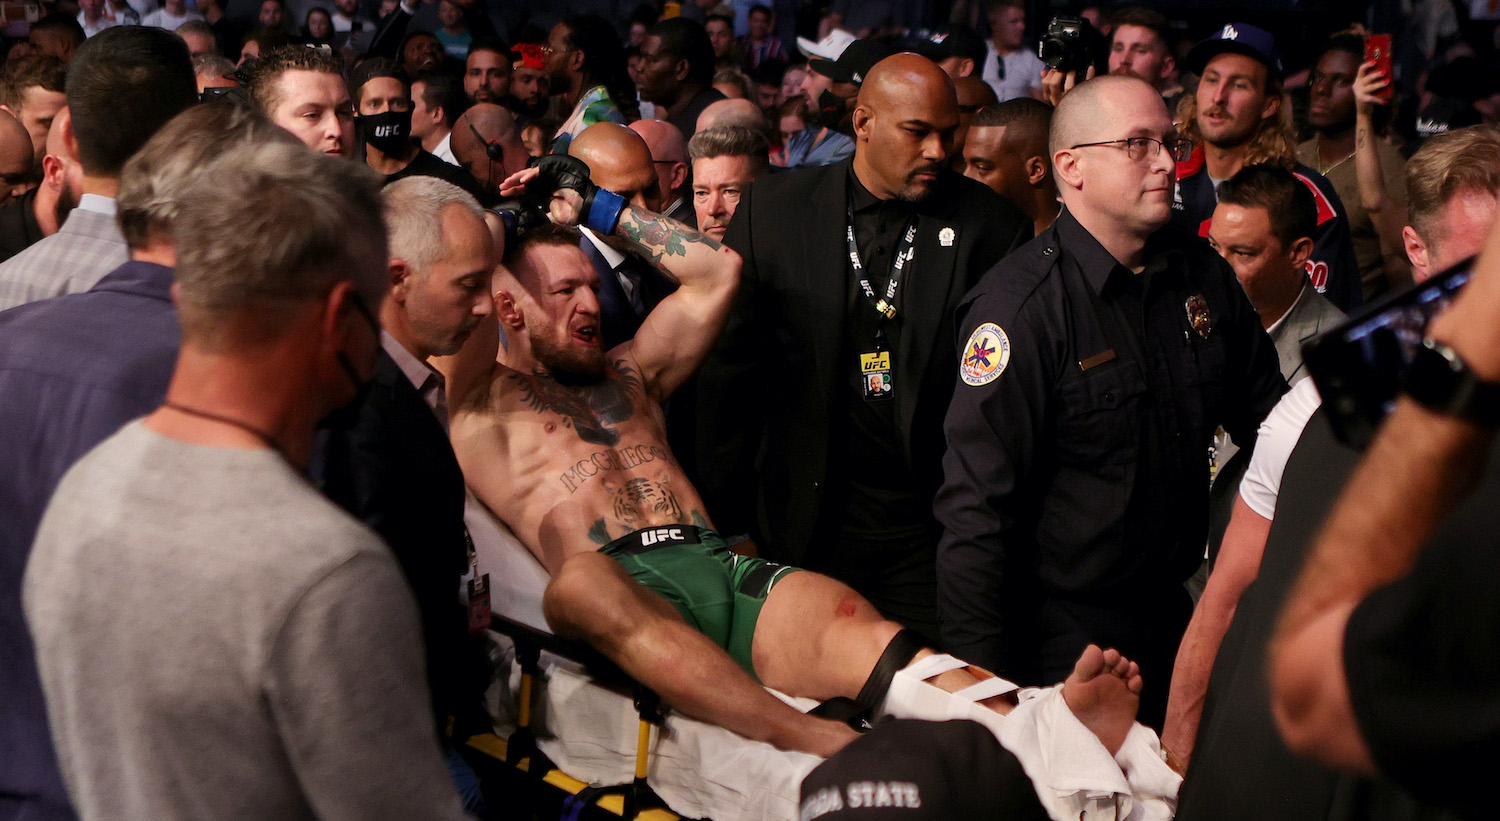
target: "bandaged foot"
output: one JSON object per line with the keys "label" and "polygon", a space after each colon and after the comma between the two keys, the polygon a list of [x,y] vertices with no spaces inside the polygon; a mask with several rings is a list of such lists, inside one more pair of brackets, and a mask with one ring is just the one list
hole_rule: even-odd
{"label": "bandaged foot", "polygon": [[1066,682],[1051,687],[1019,689],[1011,683],[992,676],[951,693],[934,683],[941,679],[950,686],[954,678],[975,679],[989,674],[949,655],[932,655],[915,661],[894,675],[881,712],[898,717],[930,720],[973,719],[987,726],[1006,747],[1016,754],[1052,819],[1075,819],[1085,812],[1088,819],[1170,819],[1175,809],[1175,796],[1182,780],[1168,768],[1153,732],[1133,722],[1142,681],[1137,666],[1113,651],[1090,647],[1084,652]]}
{"label": "bandaged foot", "polygon": [[[1014,695],[1019,688],[1015,684],[972,667],[963,661],[945,654],[933,654],[919,659],[896,673],[888,690],[882,712],[900,718],[912,718],[928,720],[972,719],[996,728],[992,722],[1009,711],[1015,704]],[[979,681],[951,692],[937,685],[936,681],[955,671],[965,671]]]}
{"label": "bandaged foot", "polygon": [[1133,724],[1136,716],[1143,682],[1138,666],[1113,649],[1103,650],[1090,643],[1077,661],[1073,672],[1065,681],[1062,689],[1063,697],[1074,716],[1094,733],[1112,755],[1118,752]]}

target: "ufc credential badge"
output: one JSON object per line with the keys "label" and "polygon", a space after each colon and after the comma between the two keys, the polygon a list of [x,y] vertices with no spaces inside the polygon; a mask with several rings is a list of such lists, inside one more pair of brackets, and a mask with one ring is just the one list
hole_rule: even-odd
{"label": "ufc credential badge", "polygon": [[863,396],[866,401],[879,401],[893,398],[893,386],[890,353],[886,351],[876,351],[876,352],[860,354],[861,380],[863,391]]}
{"label": "ufc credential badge", "polygon": [[983,386],[997,378],[1007,366],[1010,353],[1010,343],[1004,331],[996,324],[987,322],[978,326],[971,335],[963,349],[960,370],[963,381],[970,386]]}

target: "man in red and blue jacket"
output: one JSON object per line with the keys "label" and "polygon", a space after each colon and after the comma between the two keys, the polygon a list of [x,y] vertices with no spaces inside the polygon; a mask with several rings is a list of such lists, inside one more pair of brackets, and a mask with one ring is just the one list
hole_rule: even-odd
{"label": "man in red and blue jacket", "polygon": [[1342,203],[1328,179],[1295,160],[1295,136],[1282,106],[1282,63],[1271,34],[1248,24],[1232,23],[1193,47],[1185,61],[1186,68],[1202,77],[1195,93],[1179,109],[1182,134],[1197,143],[1190,157],[1176,166],[1177,188],[1173,205],[1173,222],[1205,237],[1217,200],[1216,186],[1247,165],[1269,162],[1289,169],[1313,194],[1318,216],[1313,252],[1307,263],[1307,274],[1315,289],[1348,314],[1361,306],[1361,274],[1348,231],[1348,220]]}

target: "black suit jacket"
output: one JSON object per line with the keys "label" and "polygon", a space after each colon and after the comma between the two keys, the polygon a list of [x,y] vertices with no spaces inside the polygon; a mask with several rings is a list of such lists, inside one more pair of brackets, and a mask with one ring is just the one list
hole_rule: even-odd
{"label": "black suit jacket", "polygon": [[[852,364],[841,357],[851,288],[845,236],[850,162],[768,176],[746,188],[725,239],[744,259],[741,289],[724,334],[700,374],[695,478],[715,525],[728,534],[751,533],[766,558],[793,563],[803,560],[821,516],[839,514],[824,509],[832,426],[844,423],[842,391]],[[932,195],[918,209],[915,255],[903,292],[903,327],[895,357],[894,386],[904,465],[935,491],[941,477],[942,421],[957,378],[954,312],[962,296],[999,259],[1030,236],[1030,222],[1016,206],[980,184],[945,171]]]}
{"label": "black suit jacket", "polygon": [[460,583],[469,561],[464,519],[465,491],[463,477],[446,434],[434,413],[394,361],[382,350],[369,390],[346,426],[325,430],[318,477],[328,497],[378,532],[391,549],[413,591],[420,614],[435,721],[443,735],[449,715],[459,717],[461,729],[482,715],[482,695],[488,679],[484,660],[467,630],[467,615],[459,600]]}
{"label": "black suit jacket", "polygon": [[[600,279],[598,297],[600,305],[600,321],[606,350],[632,339],[645,316],[637,313],[619,280],[618,274],[589,239],[584,236],[579,245],[589,259]],[[649,264],[627,253],[619,268],[634,274],[640,288],[640,295],[647,313],[677,286]]]}

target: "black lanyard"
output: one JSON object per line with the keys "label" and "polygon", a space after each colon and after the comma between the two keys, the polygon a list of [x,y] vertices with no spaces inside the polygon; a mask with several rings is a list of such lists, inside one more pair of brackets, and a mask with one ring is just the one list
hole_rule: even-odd
{"label": "black lanyard", "polygon": [[869,279],[868,272],[860,257],[855,238],[852,209],[848,213],[849,218],[846,230],[849,258],[858,280],[861,291],[884,319],[893,319],[898,311],[897,297],[905,266],[914,256],[916,225],[915,219],[908,220],[902,240],[898,245],[883,292],[878,295]]}

